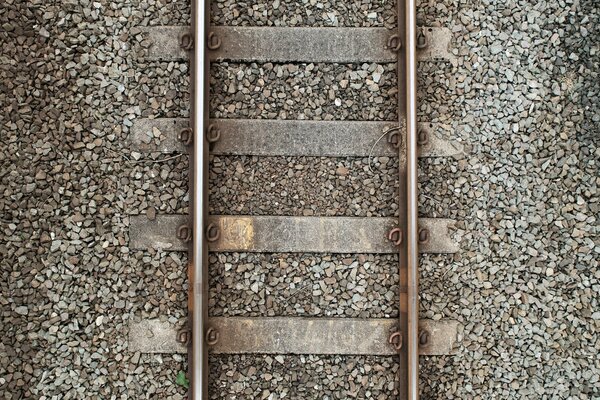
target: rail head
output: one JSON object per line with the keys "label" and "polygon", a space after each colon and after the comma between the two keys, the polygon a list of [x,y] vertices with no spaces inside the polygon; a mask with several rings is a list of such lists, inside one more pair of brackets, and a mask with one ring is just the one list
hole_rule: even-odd
{"label": "rail head", "polygon": [[418,38],[416,15],[416,0],[406,0],[398,3],[398,21],[404,20],[404,49],[403,60],[399,59],[398,64],[398,77],[405,77],[400,89],[404,89],[404,101],[400,100],[399,109],[404,109],[406,125],[405,134],[405,170],[401,172],[400,185],[405,187],[404,211],[405,215],[401,217],[401,225],[405,225],[406,245],[401,249],[400,260],[400,281],[406,292],[400,295],[400,327],[405,335],[404,340],[405,344],[402,356],[405,367],[401,380],[404,384],[402,391],[402,399],[411,400],[419,400],[419,334],[418,317],[419,313],[418,286],[419,241],[418,200],[418,174],[417,170],[418,146],[417,97],[417,59],[419,50],[425,50],[427,38],[423,32]]}
{"label": "rail head", "polygon": [[189,252],[188,274],[190,291],[188,295],[188,318],[191,322],[191,336],[188,362],[190,381],[189,397],[193,400],[208,400],[208,352],[204,337],[205,326],[208,315],[208,258],[208,250],[204,236],[204,229],[207,212],[206,206],[208,195],[206,188],[208,177],[208,148],[204,134],[208,113],[208,99],[209,91],[207,73],[210,69],[210,63],[206,50],[206,27],[209,23],[210,0],[192,0],[192,10],[193,32],[189,33],[192,38],[185,49],[191,54],[192,87],[191,102],[192,158],[193,169],[190,173],[190,209],[192,236]]}

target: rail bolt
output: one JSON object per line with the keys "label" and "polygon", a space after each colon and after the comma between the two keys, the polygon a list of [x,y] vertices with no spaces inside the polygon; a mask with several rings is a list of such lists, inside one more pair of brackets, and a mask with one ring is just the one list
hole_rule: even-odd
{"label": "rail bolt", "polygon": [[393,34],[395,35],[390,36],[388,40],[387,45],[388,49],[398,52],[401,48],[402,47],[402,43],[401,39],[398,34]]}
{"label": "rail bolt", "polygon": [[218,142],[221,136],[221,132],[214,124],[210,124],[207,128],[206,133],[206,138],[209,143],[213,143]]}
{"label": "rail bolt", "polygon": [[400,144],[400,136],[397,131],[390,131],[388,134],[387,139],[388,143],[390,143],[393,147],[398,148],[399,148]]}
{"label": "rail bolt", "polygon": [[417,141],[418,145],[423,146],[427,145],[429,142],[429,133],[427,129],[423,128],[419,128],[417,132]]}
{"label": "rail bolt", "polygon": [[426,330],[421,330],[419,333],[419,344],[424,346],[428,344],[429,342],[430,335],[428,331]]}
{"label": "rail bolt", "polygon": [[205,234],[206,236],[206,240],[209,242],[214,242],[218,240],[220,236],[220,231],[218,227],[218,226],[213,223],[211,223],[207,226]]}
{"label": "rail bolt", "polygon": [[192,237],[192,229],[187,225],[185,224],[178,227],[177,232],[177,238],[184,242],[188,242],[191,241]]}
{"label": "rail bolt", "polygon": [[391,229],[388,234],[388,239],[394,243],[397,246],[401,245],[401,244],[403,240],[403,233],[401,229],[402,228],[397,227],[392,229]]}
{"label": "rail bolt", "polygon": [[188,146],[192,143],[193,137],[193,131],[192,129],[188,127],[181,130],[178,134],[178,139],[183,143]]}
{"label": "rail bolt", "polygon": [[420,228],[418,231],[418,238],[419,244],[425,244],[429,242],[430,238],[430,233],[428,229],[426,228]]}
{"label": "rail bolt", "polygon": [[190,332],[186,329],[181,329],[177,334],[177,342],[183,345],[188,345],[190,342],[191,337]]}
{"label": "rail bolt", "polygon": [[428,47],[428,39],[422,29],[421,29],[417,35],[417,41],[416,45],[417,49],[423,50],[424,49]]}
{"label": "rail bolt", "polygon": [[207,345],[212,346],[218,343],[220,334],[217,330],[211,327],[212,328],[208,328],[206,332],[205,339]]}
{"label": "rail bolt", "polygon": [[180,38],[180,46],[183,50],[190,51],[194,48],[194,38],[192,34],[192,33],[187,32],[183,34],[182,34]]}
{"label": "rail bolt", "polygon": [[217,50],[221,45],[221,39],[212,31],[208,33],[207,42],[207,48],[210,50]]}
{"label": "rail bolt", "polygon": [[388,341],[389,345],[390,343],[396,351],[400,351],[402,349],[403,343],[403,337],[401,332],[399,331],[395,331],[390,334]]}

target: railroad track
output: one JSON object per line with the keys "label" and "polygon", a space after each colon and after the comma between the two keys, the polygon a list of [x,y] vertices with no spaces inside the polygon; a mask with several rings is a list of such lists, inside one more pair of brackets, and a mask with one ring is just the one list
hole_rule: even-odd
{"label": "railroad track", "polygon": [[[147,27],[144,32],[149,42],[147,58],[169,60],[190,58],[192,69],[192,119],[142,119],[135,121],[131,134],[132,146],[139,152],[190,152],[190,215],[135,216],[130,219],[130,247],[137,249],[156,247],[169,251],[189,251],[189,328],[179,330],[169,323],[151,319],[134,323],[130,327],[129,350],[151,353],[189,352],[190,397],[197,400],[208,398],[208,354],[315,354],[397,356],[400,368],[397,378],[398,398],[414,400],[419,397],[419,355],[450,354],[457,341],[458,324],[454,321],[419,320],[418,291],[418,253],[455,253],[459,247],[450,234],[451,220],[419,218],[417,214],[417,157],[455,157],[463,152],[462,145],[450,139],[452,132],[447,126],[417,120],[417,60],[452,62],[449,30],[437,27],[416,27],[415,0],[408,0],[397,7],[398,28],[238,27],[210,26],[209,2],[196,2],[193,12],[194,27]],[[208,252],[220,252],[398,254],[399,318],[234,317],[212,317],[208,308]],[[208,161],[210,155],[224,155],[340,157],[399,157],[399,217],[208,215]],[[210,64],[226,61],[242,62],[331,63],[396,63],[398,80],[398,120],[385,121],[225,119],[211,118],[208,105]],[[155,129],[162,133],[160,145],[151,139]]]}

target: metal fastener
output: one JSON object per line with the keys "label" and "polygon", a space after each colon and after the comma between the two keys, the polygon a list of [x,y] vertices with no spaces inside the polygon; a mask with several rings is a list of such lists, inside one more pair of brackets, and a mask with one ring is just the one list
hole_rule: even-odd
{"label": "metal fastener", "polygon": [[183,33],[180,38],[180,46],[183,50],[190,51],[194,48],[194,37],[192,33],[189,32]]}
{"label": "metal fastener", "polygon": [[429,133],[427,129],[423,128],[419,128],[417,132],[417,141],[418,145],[423,146],[427,145],[429,142]]}
{"label": "metal fastener", "polygon": [[393,34],[395,35],[390,36],[387,43],[387,47],[392,50],[397,52],[401,49],[402,45],[401,37],[397,34]]}
{"label": "metal fastener", "polygon": [[184,242],[188,242],[191,241],[192,237],[192,229],[186,224],[179,226],[177,230],[177,238]]}
{"label": "metal fastener", "polygon": [[427,48],[428,46],[428,39],[423,30],[424,29],[419,30],[419,31],[417,35],[416,47],[421,50]]}
{"label": "metal fastener", "polygon": [[430,238],[430,233],[428,229],[426,228],[420,228],[418,231],[418,236],[419,244],[425,244],[429,242]]}
{"label": "metal fastener", "polygon": [[217,225],[213,224],[215,223],[210,223],[207,227],[205,232],[206,236],[206,240],[209,242],[214,242],[218,240],[220,236],[220,230]]}
{"label": "metal fastener", "polygon": [[393,147],[398,148],[399,148],[400,144],[400,136],[398,132],[399,131],[390,131],[387,136],[387,140]]}
{"label": "metal fastener", "polygon": [[402,349],[403,343],[403,337],[401,332],[399,331],[395,331],[390,334],[388,341],[388,343],[392,345],[396,351],[400,351]]}
{"label": "metal fastener", "polygon": [[191,338],[191,337],[190,333],[188,329],[181,329],[177,334],[177,342],[183,345],[189,345]]}
{"label": "metal fastener", "polygon": [[211,327],[212,328],[208,328],[206,332],[205,339],[207,345],[212,346],[218,343],[220,334],[219,333],[216,329]]}
{"label": "metal fastener", "polygon": [[430,336],[428,331],[426,330],[421,330],[419,333],[419,344],[424,346],[428,344],[429,342],[429,338]]}
{"label": "metal fastener", "polygon": [[207,48],[210,50],[214,50],[218,49],[221,45],[221,39],[212,31],[208,33],[207,42]]}
{"label": "metal fastener", "polygon": [[192,129],[188,127],[189,128],[183,128],[178,134],[178,139],[186,145],[188,146],[192,143],[193,139],[193,131]]}
{"label": "metal fastener", "polygon": [[221,135],[221,131],[213,124],[211,124],[207,127],[206,132],[206,138],[209,143],[213,143],[217,142],[220,139]]}
{"label": "metal fastener", "polygon": [[401,245],[401,244],[403,240],[403,233],[401,229],[402,228],[397,227],[392,229],[391,229],[388,234],[388,239],[394,243],[397,246]]}

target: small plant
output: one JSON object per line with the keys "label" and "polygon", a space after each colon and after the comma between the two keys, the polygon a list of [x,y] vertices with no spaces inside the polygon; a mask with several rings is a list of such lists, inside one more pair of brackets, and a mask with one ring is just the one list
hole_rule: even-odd
{"label": "small plant", "polygon": [[189,389],[189,380],[186,376],[185,372],[181,371],[179,371],[176,377],[176,381],[175,382],[176,384],[184,387],[187,389]]}

